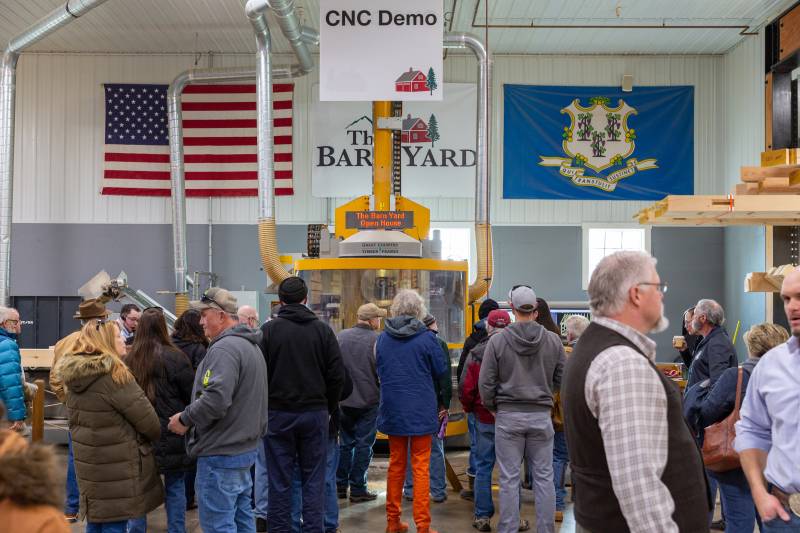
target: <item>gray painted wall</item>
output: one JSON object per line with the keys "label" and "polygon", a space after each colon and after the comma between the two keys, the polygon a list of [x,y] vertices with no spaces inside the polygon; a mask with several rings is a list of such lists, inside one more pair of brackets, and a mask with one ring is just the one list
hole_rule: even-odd
{"label": "gray painted wall", "polygon": [[725,269],[724,273],[727,329],[732,336],[737,323],[741,319],[741,325],[736,343],[737,352],[740,360],[744,360],[747,356],[746,348],[742,339],[742,334],[753,325],[765,322],[765,298],[763,293],[745,293],[743,290],[746,273],[765,270],[765,227],[757,227],[730,227],[724,229],[725,254],[724,261]]}
{"label": "gray painted wall", "polygon": [[[587,296],[581,285],[581,228],[573,226],[493,227],[493,238],[495,254],[495,276],[490,294],[494,299],[505,300],[508,288],[521,283],[531,284],[539,296],[549,301],[586,300]],[[723,262],[725,258],[723,232],[721,228],[677,228],[657,227],[652,229],[651,240],[652,253],[658,260],[658,270],[662,279],[670,285],[665,298],[665,312],[672,324],[667,331],[653,336],[659,346],[658,355],[660,361],[670,361],[678,354],[671,349],[671,336],[680,334],[683,311],[702,297],[713,298],[725,305]],[[698,260],[697,250],[702,250],[702,260]]]}
{"label": "gray painted wall", "polygon": [[[158,295],[157,290],[174,290],[171,225],[15,224],[12,245],[12,294],[22,296],[70,296],[96,272],[102,269],[115,276],[122,269],[128,274],[131,285],[143,290],[171,309],[173,302],[172,295]],[[760,311],[753,303],[754,296],[740,293],[744,274],[751,265],[747,262],[752,245],[739,247],[740,241],[749,242],[756,237],[715,228],[653,228],[651,240],[653,253],[658,258],[660,276],[671,285],[665,299],[665,310],[672,323],[670,330],[654,337],[659,345],[659,359],[667,361],[676,355],[670,348],[672,335],[679,334],[682,311],[702,296],[722,301],[733,321],[742,314],[741,305],[748,305],[747,316],[763,315],[763,296]],[[508,289],[516,283],[530,283],[545,300],[587,300],[581,285],[581,227],[570,226],[494,227],[495,277],[490,296],[503,300]],[[218,225],[213,228],[213,270],[220,275],[219,284],[233,290],[262,291],[268,283],[260,264],[256,225]],[[190,224],[187,228],[189,270],[207,270],[207,226]],[[279,249],[286,253],[304,251],[306,246],[306,227],[297,225],[281,225],[278,229]],[[727,260],[741,266],[726,276],[723,267]]]}

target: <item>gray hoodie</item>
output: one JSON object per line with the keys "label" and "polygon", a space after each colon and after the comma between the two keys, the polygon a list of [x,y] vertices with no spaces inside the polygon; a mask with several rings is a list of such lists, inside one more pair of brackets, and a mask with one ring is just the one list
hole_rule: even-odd
{"label": "gray hoodie", "polygon": [[534,321],[513,323],[490,337],[484,352],[479,379],[479,391],[484,406],[491,411],[508,411],[525,412],[548,411],[553,407],[553,392],[560,390],[562,371],[565,359],[565,353],[558,335],[549,331]]}
{"label": "gray hoodie", "polygon": [[266,434],[267,422],[267,371],[265,359],[258,345],[262,334],[243,325],[238,325],[225,331],[213,340],[197,370],[192,395],[193,402],[185,408],[180,421],[190,427],[187,437],[187,452],[191,457],[218,455],[235,455],[255,450],[260,439]]}

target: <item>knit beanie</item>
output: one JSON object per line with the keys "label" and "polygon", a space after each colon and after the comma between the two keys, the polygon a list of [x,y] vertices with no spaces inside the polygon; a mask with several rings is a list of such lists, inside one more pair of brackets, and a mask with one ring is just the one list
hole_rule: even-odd
{"label": "knit beanie", "polygon": [[478,312],[478,316],[481,321],[486,318],[492,310],[499,309],[498,303],[492,299],[488,298],[481,303]]}
{"label": "knit beanie", "polygon": [[296,276],[292,276],[282,281],[279,286],[278,293],[280,301],[285,304],[290,304],[301,303],[307,296],[307,287],[304,281],[300,278]]}

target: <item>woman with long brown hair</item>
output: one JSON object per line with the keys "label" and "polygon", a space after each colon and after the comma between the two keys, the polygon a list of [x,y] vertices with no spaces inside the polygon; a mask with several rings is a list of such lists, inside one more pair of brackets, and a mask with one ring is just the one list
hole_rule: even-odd
{"label": "woman with long brown hair", "polygon": [[[161,437],[156,446],[156,457],[159,471],[164,477],[168,533],[185,533],[185,520],[186,502],[184,473],[192,468],[192,463],[185,451],[184,437],[166,430],[171,416],[182,411],[190,403],[194,374],[189,358],[171,342],[163,312],[160,308],[148,308],[142,312],[134,339],[125,361],[150,402],[154,405],[161,427]],[[146,522],[139,520],[134,526],[144,532]]]}
{"label": "woman with long brown hair", "polygon": [[76,474],[80,490],[80,514],[87,519],[86,532],[126,532],[128,520],[143,516],[163,503],[163,491],[152,452],[152,444],[159,441],[160,431],[156,412],[129,370],[120,358],[126,347],[116,324],[105,319],[88,320],[71,351],[60,358],[55,369],[64,381],[70,428],[72,435]]}

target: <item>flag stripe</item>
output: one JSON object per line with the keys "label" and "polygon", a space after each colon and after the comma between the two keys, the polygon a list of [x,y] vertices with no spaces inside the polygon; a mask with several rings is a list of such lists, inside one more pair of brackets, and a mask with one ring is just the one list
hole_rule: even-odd
{"label": "flag stripe", "polygon": [[[254,84],[219,84],[215,85],[191,85],[184,90],[182,98],[186,190],[189,197],[235,196],[255,196],[258,191],[256,89]],[[166,85],[106,84],[106,140],[104,154],[104,183],[102,194],[170,196],[170,155],[166,132]],[[293,84],[273,84],[273,163],[276,195],[293,195],[293,156],[292,152],[293,102]]]}

